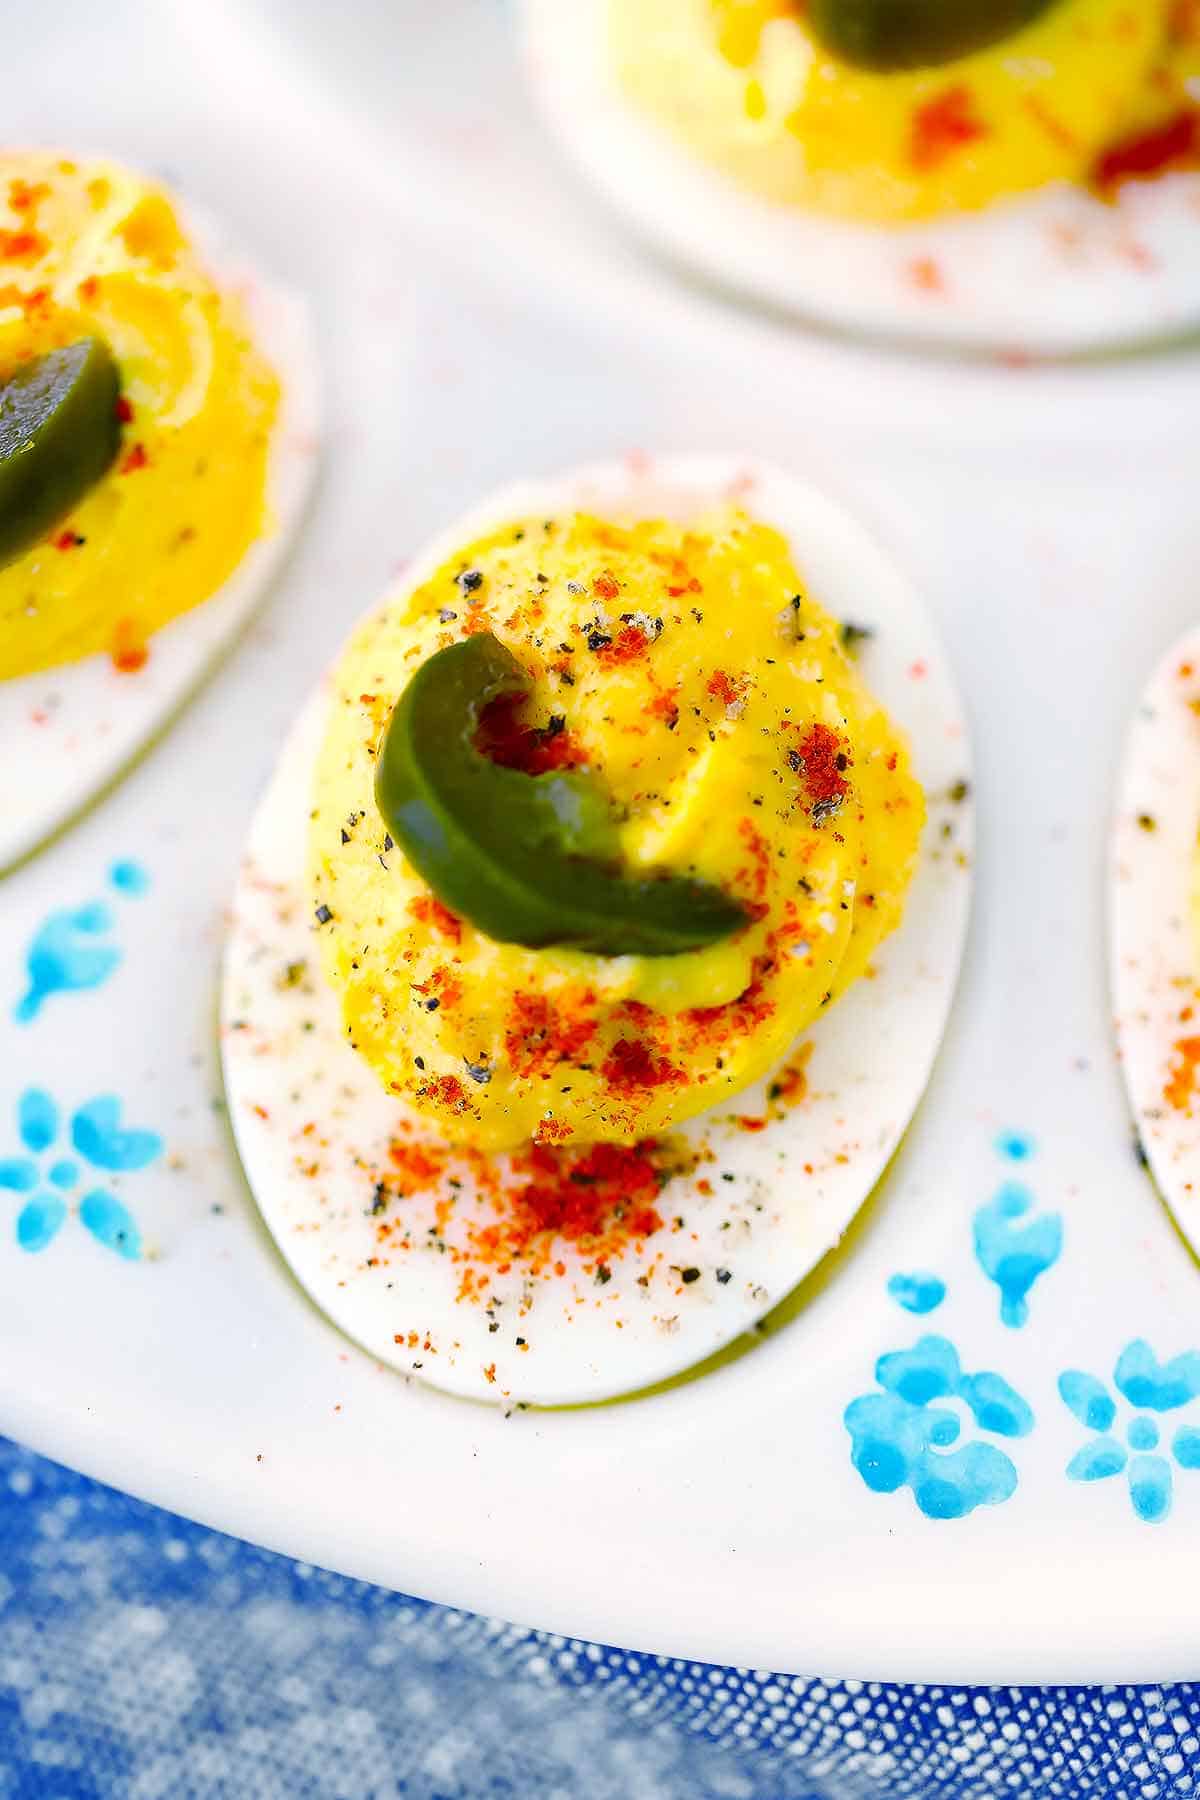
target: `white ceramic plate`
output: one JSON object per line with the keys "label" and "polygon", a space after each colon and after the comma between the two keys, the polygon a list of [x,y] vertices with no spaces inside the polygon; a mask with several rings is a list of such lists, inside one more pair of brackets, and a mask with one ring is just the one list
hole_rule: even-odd
{"label": "white ceramic plate", "polygon": [[319,689],[294,727],[252,829],[237,892],[223,984],[222,1058],[234,1132],[257,1203],[295,1275],[319,1305],[374,1357],[448,1391],[498,1403],[588,1403],[646,1387],[697,1364],[758,1322],[835,1245],[891,1158],[928,1079],[949,1011],[967,924],[973,843],[970,750],[961,705],[933,626],[909,584],[854,522],[813,489],[746,459],[688,458],[609,464],[506,488],[426,550],[403,575],[411,592],[460,547],[505,523],[571,506],[600,516],[693,517],[728,492],[754,516],[786,532],[807,590],[830,612],[872,633],[860,655],[864,680],[908,736],[929,810],[903,926],[872,959],[873,979],[861,982],[790,1053],[806,1055],[804,1102],[787,1110],[768,1104],[769,1077],[679,1131],[697,1167],[673,1177],[657,1203],[678,1226],[610,1257],[599,1293],[588,1252],[559,1241],[552,1256],[562,1269],[487,1271],[487,1307],[476,1290],[461,1300],[472,1229],[489,1223],[492,1203],[464,1165],[446,1171],[440,1188],[396,1202],[411,1254],[381,1240],[373,1198],[395,1173],[388,1152],[403,1130],[421,1129],[347,1045],[336,995],[314,970],[312,903],[307,876],[309,806],[329,700]]}
{"label": "white ceramic plate", "polygon": [[[1122,1357],[1142,1339],[1163,1365],[1200,1348],[1199,1274],[1133,1151],[1105,980],[1104,867],[1119,748],[1145,668],[1196,620],[1195,421],[1200,368],[1189,356],[1072,372],[967,369],[895,360],[788,332],[656,279],[565,196],[524,115],[499,16],[482,4],[382,7],[340,36],[326,7],[190,9],[184,32],[165,7],[53,3],[11,36],[9,134],[76,138],[169,170],[227,217],[261,263],[313,297],[330,393],[327,475],[287,576],[220,675],[118,789],[0,888],[0,1162],[35,1160],[50,1185],[0,1191],[0,1426],[47,1453],[229,1531],[408,1591],[597,1639],[754,1667],[954,1681],[1128,1681],[1194,1677],[1200,1478],[1171,1449],[1200,1406]],[[792,1304],[694,1378],[631,1403],[510,1415],[424,1389],[361,1353],[313,1309],[274,1250],[240,1175],[216,1071],[216,977],[242,845],[289,726],[351,625],[404,557],[501,479],[649,444],[700,448],[743,443],[843,497],[930,599],[972,714],[979,837],[972,932],[951,1025],[927,1095],[873,1203]],[[993,1500],[954,1520],[922,1512],[910,1487],[878,1492],[854,1464],[846,1408],[882,1396],[876,1365],[929,1335],[952,1344],[967,1374],[998,1374],[1034,1414],[1016,1437],[973,1423],[967,1389],[926,1346],[965,1437],[999,1453],[982,1472]],[[1067,1475],[1081,1448],[1146,1414],[1162,1435],[1174,1497],[1160,1524],[1138,1514],[1126,1473],[1088,1482]],[[20,1023],[31,949],[52,916],[98,905],[90,985],[52,992]],[[95,1188],[118,1196],[141,1238],[136,1261],[90,1232],[78,1202]],[[22,1250],[15,1229],[30,1192],[66,1196],[63,1225],[45,1250]],[[1115,1411],[1107,1434],[1081,1423],[1059,1392],[1071,1370],[1105,1384]],[[23,1147],[15,1109],[29,1087],[58,1103],[58,1144]],[[947,1297],[926,1316],[904,1310],[888,1283],[925,1273],[946,1283]],[[85,1112],[84,1147],[142,1167],[98,1170],[73,1144],[72,1115],[109,1094],[122,1109]],[[131,859],[148,870],[148,891],[112,886],[109,869]],[[1009,1401],[985,1419],[1020,1431],[1026,1416]],[[76,1164],[74,1189],[48,1179],[59,1162]],[[156,73],[131,99],[133,58]],[[937,1289],[910,1281],[902,1297],[925,1304]]]}
{"label": "white ceramic plate", "polygon": [[210,220],[198,227],[208,260],[224,284],[241,289],[253,331],[281,375],[282,399],[269,453],[266,500],[271,524],[216,594],[154,635],[146,663],[135,671],[122,672],[103,654],[0,684],[0,871],[18,861],[95,798],[162,728],[244,626],[294,543],[317,462],[317,373],[311,319],[300,297],[271,287],[245,262],[233,259]]}
{"label": "white ceramic plate", "polygon": [[526,61],[540,105],[563,149],[604,198],[650,244],[750,298],[836,329],[1019,354],[1059,355],[1172,336],[1200,325],[1200,235],[1195,228],[1200,176],[1178,172],[1153,183],[1128,183],[1111,203],[1064,184],[970,215],[894,227],[859,225],[824,218],[753,195],[686,152],[667,131],[627,102],[613,71],[607,28],[610,0],[523,0]]}

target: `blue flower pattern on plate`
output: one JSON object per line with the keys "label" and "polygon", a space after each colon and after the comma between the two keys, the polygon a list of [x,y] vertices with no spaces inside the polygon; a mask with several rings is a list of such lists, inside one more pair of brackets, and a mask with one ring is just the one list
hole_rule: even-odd
{"label": "blue flower pattern on plate", "polygon": [[140,897],[149,891],[150,877],[143,866],[130,859],[122,859],[113,864],[109,872],[109,878],[112,886],[118,893],[131,897]]}
{"label": "blue flower pattern on plate", "polygon": [[999,1154],[1011,1161],[1018,1162],[1025,1161],[1033,1155],[1035,1147],[1034,1139],[1024,1132],[1009,1130],[1001,1133],[995,1141],[995,1147]]}
{"label": "blue flower pattern on plate", "polygon": [[27,954],[28,989],[14,1011],[18,1023],[30,1023],[38,1016],[47,999],[55,993],[99,987],[115,970],[121,961],[121,950],[108,940],[114,922],[110,909],[99,902],[51,913],[35,935]]}
{"label": "blue flower pattern on plate", "polygon": [[[17,1128],[25,1154],[0,1160],[0,1188],[25,1197],[16,1222],[16,1242],[25,1252],[43,1251],[57,1236],[69,1213],[67,1195],[77,1186],[82,1173],[79,1162],[70,1157],[57,1157],[45,1168],[41,1159],[59,1143],[62,1123],[59,1106],[44,1089],[27,1088],[17,1104]],[[155,1132],[123,1127],[119,1100],[113,1095],[99,1095],[81,1105],[69,1119],[70,1143],[85,1165],[105,1173],[131,1173],[145,1168],[162,1154],[163,1142]],[[81,1224],[100,1243],[127,1260],[139,1259],[142,1239],[133,1215],[109,1188],[96,1185],[80,1198],[77,1211]]]}
{"label": "blue flower pattern on plate", "polygon": [[[1025,1324],[1029,1315],[1028,1296],[1035,1282],[1058,1261],[1063,1249],[1063,1220],[1059,1213],[1044,1213],[1034,1216],[1035,1198],[1029,1187],[1009,1179],[973,1217],[974,1249],[982,1270],[1000,1289],[1002,1322],[1014,1328]],[[1034,1154],[1032,1140],[1018,1133],[1006,1133],[997,1142],[997,1149],[1008,1161],[1025,1162]]]}
{"label": "blue flower pattern on plate", "polygon": [[887,1285],[888,1293],[904,1310],[917,1315],[924,1315],[936,1309],[946,1297],[946,1285],[940,1278],[926,1271],[916,1271],[909,1273],[897,1273],[890,1278]]}
{"label": "blue flower pattern on plate", "polygon": [[[122,951],[111,939],[116,926],[111,908],[99,900],[77,907],[55,911],[48,916],[37,931],[26,954],[28,989],[13,1011],[17,1023],[30,1024],[38,1017],[47,1000],[56,993],[80,991],[99,987],[115,972],[122,960]],[[151,885],[146,871],[138,863],[124,859],[114,864],[109,873],[110,884],[119,895],[131,898],[143,896]]]}
{"label": "blue flower pattern on plate", "polygon": [[940,1520],[964,1517],[980,1505],[996,1505],[1010,1498],[1017,1488],[1017,1470],[1010,1457],[994,1444],[978,1439],[954,1449],[962,1432],[959,1412],[933,1403],[952,1400],[964,1404],[979,1430],[1010,1439],[1027,1436],[1035,1420],[1027,1403],[997,1373],[964,1373],[957,1350],[946,1338],[923,1336],[912,1349],[882,1355],[874,1370],[879,1391],[857,1397],[847,1408],[843,1419],[852,1441],[851,1462],[873,1492],[892,1493],[909,1486],[922,1514]]}
{"label": "blue flower pattern on plate", "polygon": [[1161,1364],[1147,1341],[1138,1338],[1126,1346],[1117,1360],[1112,1379],[1119,1394],[1137,1411],[1117,1435],[1118,1405],[1103,1382],[1083,1370],[1065,1370],[1058,1379],[1059,1394],[1071,1412],[1094,1436],[1074,1454],[1067,1466],[1067,1477],[1078,1482],[1095,1481],[1126,1473],[1133,1510],[1146,1523],[1159,1523],[1167,1517],[1174,1497],[1171,1458],[1183,1469],[1200,1469],[1200,1427],[1185,1424],[1176,1430],[1167,1455],[1160,1452],[1162,1431],[1154,1415],[1182,1409],[1200,1396],[1200,1352],[1187,1352]]}

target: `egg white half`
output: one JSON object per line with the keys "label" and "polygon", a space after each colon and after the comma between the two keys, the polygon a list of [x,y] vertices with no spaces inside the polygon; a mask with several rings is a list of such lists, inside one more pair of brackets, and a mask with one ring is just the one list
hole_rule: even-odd
{"label": "egg white half", "polygon": [[[318,969],[305,861],[313,771],[330,703],[323,685],[296,723],[252,827],[235,901],[224,969],[220,1026],[229,1111],[244,1166],[262,1214],[297,1278],[321,1308],[377,1359],[453,1393],[494,1401],[554,1404],[600,1400],[644,1387],[698,1362],[755,1323],[833,1247],[885,1168],[924,1090],[950,1008],[967,923],[971,880],[970,752],[965,718],[937,631],[907,579],[856,521],[812,487],[756,462],[687,457],[606,465],[507,489],[440,538],[405,573],[406,592],[424,582],[454,549],[512,518],[579,508],[604,514],[690,518],[733,494],[752,515],[784,531],[804,581],[829,612],[875,630],[861,654],[865,681],[908,734],[930,810],[903,924],[872,960],[878,974],[858,982],[812,1030],[807,1098],[757,1133],[737,1122],[767,1112],[765,1081],[679,1129],[682,1136],[713,1151],[715,1160],[667,1185],[657,1204],[663,1218],[685,1220],[676,1237],[667,1228],[611,1263],[611,1279],[599,1288],[577,1245],[555,1245],[565,1272],[526,1280],[519,1269],[490,1280],[493,1323],[482,1304],[456,1299],[461,1271],[428,1238],[435,1198],[397,1200],[417,1249],[381,1250],[371,1209],[375,1181],[388,1173],[388,1146],[408,1114],[344,1040],[337,999]],[[465,1186],[438,1233],[451,1243],[464,1220],[493,1216]],[[685,1285],[678,1269],[701,1270]]]}
{"label": "egg white half", "polygon": [[702,162],[627,100],[612,69],[606,30],[608,0],[522,0],[526,56],[532,88],[548,123],[573,161],[610,204],[650,243],[721,284],[811,322],[859,333],[1014,354],[1063,355],[1167,338],[1200,327],[1200,173],[1177,172],[1147,183],[1129,183],[1110,204],[1070,184],[1057,184],[974,213],[893,227],[840,221],[761,198]]}
{"label": "egg white half", "polygon": [[1200,817],[1200,626],[1175,645],[1159,665],[1141,697],[1126,743],[1112,833],[1110,881],[1111,967],[1118,1047],[1139,1140],[1159,1189],[1192,1247],[1200,1253],[1200,1059],[1200,1028],[1200,948],[1193,916]]}
{"label": "egg white half", "polygon": [[235,571],[212,596],[151,635],[147,663],[135,672],[119,672],[103,653],[0,683],[0,872],[29,855],[99,794],[169,721],[249,618],[291,548],[315,473],[318,441],[318,368],[312,323],[306,302],[299,295],[273,284],[228,249],[211,220],[188,215],[184,225],[199,242],[221,288],[240,290],[254,337],[280,376],[281,395],[268,454],[266,493],[267,531],[250,545]]}

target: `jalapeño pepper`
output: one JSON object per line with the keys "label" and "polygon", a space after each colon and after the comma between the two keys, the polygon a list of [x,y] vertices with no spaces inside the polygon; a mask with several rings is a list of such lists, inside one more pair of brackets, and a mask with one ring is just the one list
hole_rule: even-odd
{"label": "jalape\u00f1o pepper", "polygon": [[527,694],[532,680],[506,647],[490,634],[476,634],[437,653],[416,670],[392,712],[380,750],[375,783],[376,804],[391,836],[440,900],[495,940],[535,947],[562,945],[603,955],[669,955],[704,947],[736,931],[748,921],[741,904],[718,888],[687,877],[622,870],[617,825],[607,796],[596,778],[577,769],[530,776],[492,762],[475,744],[482,713],[494,699]]}
{"label": "jalape\u00f1o pepper", "polygon": [[116,409],[120,378],[112,354],[100,340],[86,339],[28,360],[0,385],[0,564],[14,560],[40,539],[83,498],[89,488],[105,474],[117,452],[121,435]]}
{"label": "jalape\u00f1o pepper", "polygon": [[807,15],[818,41],[829,51],[850,64],[882,72],[943,64],[1008,38],[1045,12],[1054,0],[809,0]]}

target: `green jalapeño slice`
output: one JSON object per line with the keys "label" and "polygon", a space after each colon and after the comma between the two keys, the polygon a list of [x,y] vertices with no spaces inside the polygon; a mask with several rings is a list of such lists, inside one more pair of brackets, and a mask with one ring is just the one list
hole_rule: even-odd
{"label": "green jalape\u00f1o slice", "polygon": [[1055,0],[809,0],[808,15],[814,34],[827,50],[850,64],[882,72],[943,64],[1006,39],[1044,13]]}
{"label": "green jalape\u00f1o slice", "polygon": [[30,548],[76,505],[111,466],[120,442],[120,425],[116,414],[120,380],[112,354],[101,341],[88,338],[24,362],[0,386],[0,564],[10,562]]}
{"label": "green jalape\u00f1o slice", "polygon": [[491,634],[477,634],[437,652],[415,672],[394,708],[381,745],[375,784],[376,803],[391,836],[441,901],[495,940],[535,947],[563,945],[604,955],[670,955],[705,947],[739,930],[748,920],[742,905],[716,887],[674,875],[622,871],[613,809],[599,781],[578,769],[531,775],[492,762],[475,743],[484,709],[495,700],[528,694],[532,679],[506,648]]}

